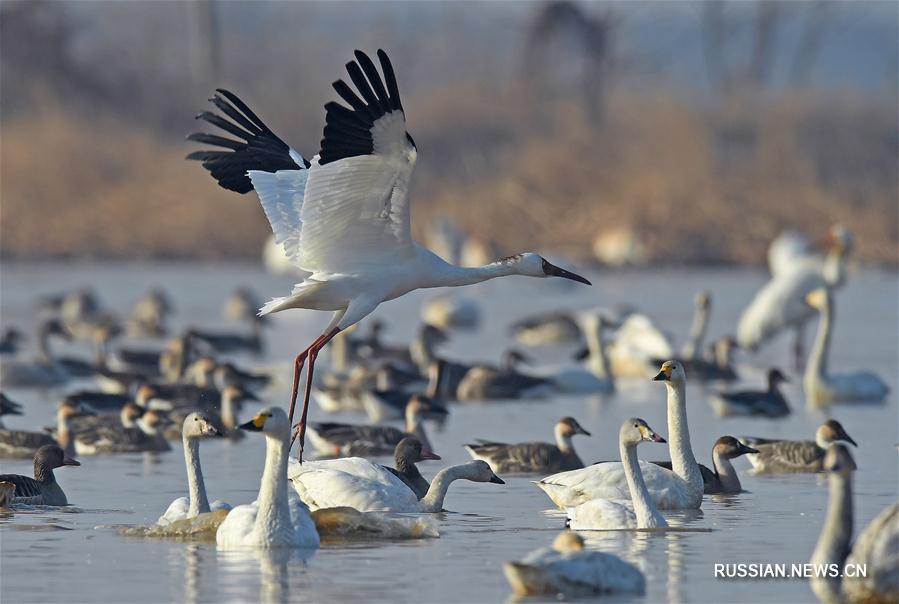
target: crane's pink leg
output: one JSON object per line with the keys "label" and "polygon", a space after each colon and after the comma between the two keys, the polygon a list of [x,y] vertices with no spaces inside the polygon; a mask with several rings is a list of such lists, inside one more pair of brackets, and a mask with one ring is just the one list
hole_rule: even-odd
{"label": "crane's pink leg", "polygon": [[294,434],[291,442],[291,446],[298,435],[300,442],[300,448],[298,454],[298,459],[301,464],[304,449],[306,422],[314,372],[315,361],[320,350],[334,337],[341,331],[336,326],[332,331],[318,339],[308,350],[308,365],[302,413],[299,423],[294,428]]}
{"label": "crane's pink leg", "polygon": [[289,421],[292,426],[295,406],[298,395],[299,382],[301,373],[307,357],[310,351],[320,340],[326,336],[321,335],[306,349],[299,353],[295,359],[295,365],[291,400],[289,408]]}

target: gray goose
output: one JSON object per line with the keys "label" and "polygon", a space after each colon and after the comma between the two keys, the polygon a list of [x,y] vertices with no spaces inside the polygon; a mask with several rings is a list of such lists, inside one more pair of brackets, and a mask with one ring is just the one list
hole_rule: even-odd
{"label": "gray goose", "polygon": [[476,444],[463,445],[473,459],[486,461],[496,473],[554,473],[583,468],[584,464],[572,447],[571,439],[574,434],[591,435],[573,417],[562,417],[555,426],[556,444],[534,442],[511,444],[496,442],[480,441]]}
{"label": "gray goose", "polygon": [[421,474],[415,464],[420,461],[429,460],[440,460],[441,457],[422,444],[416,437],[406,437],[399,442],[395,448],[394,457],[396,468],[384,467],[398,478],[411,489],[419,500],[425,496],[430,488],[430,484]]}
{"label": "gray goose", "polygon": [[747,459],[752,465],[755,473],[813,473],[822,471],[825,454],[831,443],[842,441],[858,446],[837,420],[828,420],[817,429],[815,441],[800,441],[767,439],[752,437],[739,437],[741,442],[758,450],[758,454],[748,454]]}
{"label": "gray goose", "polygon": [[7,387],[33,387],[46,388],[63,384],[69,380],[70,376],[62,366],[58,363],[51,350],[49,344],[50,336],[56,336],[68,340],[72,339],[70,334],[66,331],[61,322],[55,319],[51,319],[42,323],[38,329],[37,348],[37,357],[31,361],[16,359],[0,362],[0,383]]}
{"label": "gray goose", "polygon": [[754,416],[774,418],[784,417],[790,414],[790,407],[779,388],[780,384],[789,380],[777,369],[773,368],[768,371],[768,389],[762,390],[724,391],[712,394],[709,398],[709,402],[719,417],[740,416]]}
{"label": "gray goose", "polygon": [[74,417],[84,412],[78,404],[71,401],[64,400],[58,407],[57,414],[57,426],[55,436],[46,430],[38,432],[0,428],[0,458],[26,458],[31,457],[42,447],[46,445],[58,445],[64,448],[67,454],[74,455],[71,421]]}
{"label": "gray goose", "polygon": [[[741,492],[742,488],[736,470],[730,461],[743,455],[758,453],[758,450],[748,446],[731,436],[723,436],[714,443],[712,453],[714,471],[699,463],[704,485],[704,494],[732,494]],[[671,470],[671,461],[654,461],[652,463]]]}
{"label": "gray goose", "polygon": [[9,483],[15,486],[15,492],[10,503],[17,503],[35,505],[60,506],[68,505],[66,495],[56,481],[53,469],[66,466],[80,466],[79,462],[65,455],[61,447],[52,444],[43,446],[37,451],[34,457],[34,478],[11,474],[0,475],[0,483]]}
{"label": "gray goose", "polygon": [[79,455],[88,455],[114,453],[156,452],[167,451],[171,449],[163,434],[164,425],[167,420],[156,410],[151,409],[146,412],[135,422],[136,426],[131,428],[103,426],[86,433],[77,435],[74,442],[75,448]]}

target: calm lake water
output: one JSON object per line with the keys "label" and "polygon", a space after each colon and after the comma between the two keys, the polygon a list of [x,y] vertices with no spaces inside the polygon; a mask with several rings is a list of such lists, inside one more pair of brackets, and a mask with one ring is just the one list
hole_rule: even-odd
{"label": "calm lake water", "polygon": [[[304,558],[296,553],[219,553],[214,545],[128,538],[105,526],[153,523],[173,498],[187,494],[181,446],[168,454],[82,457],[83,466],[55,472],[74,507],[0,515],[0,599],[6,602],[225,602],[236,601],[503,602],[511,596],[500,565],[550,543],[565,519],[527,478],[509,477],[506,485],[454,483],[439,519],[440,539],[326,547]],[[727,581],[714,578],[714,563],[757,562],[803,563],[809,559],[823,520],[828,493],[821,476],[754,477],[747,474],[748,462],[737,460],[746,494],[705,498],[700,513],[681,518],[685,526],[711,532],[629,533],[587,533],[589,547],[613,552],[637,564],[647,576],[647,596],[630,600],[649,602],[814,602],[805,580]],[[510,343],[506,327],[515,319],[539,311],[629,302],[647,312],[680,343],[689,326],[694,292],[705,287],[715,296],[710,335],[732,333],[740,310],[767,277],[761,270],[687,270],[668,269],[629,273],[590,274],[594,288],[526,279],[496,280],[462,292],[481,304],[485,320],[480,332],[456,335],[445,351],[450,358],[495,360]],[[894,272],[856,270],[837,298],[837,319],[830,370],[873,369],[891,385],[891,394],[884,406],[836,407],[831,412],[858,442],[855,488],[856,531],[897,498],[897,279]],[[155,284],[166,287],[176,304],[175,328],[188,324],[225,328],[220,302],[238,285],[249,285],[262,296],[288,293],[292,280],[249,265],[164,264],[4,265],[2,273],[2,324],[33,327],[32,301],[39,295],[91,284],[109,308],[125,313],[134,299]],[[476,437],[513,441],[551,440],[553,423],[562,415],[574,415],[594,436],[575,441],[585,462],[617,457],[617,430],[624,418],[636,414],[667,435],[664,387],[649,381],[622,383],[618,394],[609,398],[559,396],[544,402],[455,405],[442,432],[431,431],[434,448],[445,461],[420,464],[428,477],[442,466],[469,460],[461,445]],[[711,444],[722,434],[809,438],[824,416],[806,409],[796,376],[786,390],[795,412],[785,420],[715,418],[699,385],[689,386],[688,411],[693,448],[699,460],[709,465]],[[263,439],[250,435],[240,443],[204,442],[200,450],[209,496],[237,504],[255,499],[264,457]],[[290,311],[274,317],[264,358],[238,360],[273,367],[280,382],[263,394],[266,403],[286,403],[291,357],[328,323],[324,313]],[[26,406],[26,416],[9,418],[9,427],[33,429],[53,423],[55,406],[64,391],[9,390],[8,395]],[[377,312],[389,325],[388,339],[404,342],[415,332],[420,303],[437,292],[423,292],[389,303]],[[787,363],[789,343],[785,338],[755,357],[740,357],[745,382],[761,385],[765,367]],[[564,365],[571,349],[560,347],[537,355],[549,365]],[[31,474],[31,461],[1,460],[1,472]],[[643,445],[641,456],[659,458],[668,453],[663,446]],[[309,413],[313,421],[326,416],[314,406]],[[341,419],[361,422],[363,417],[346,414]],[[59,348],[67,353],[81,350],[74,345]]]}

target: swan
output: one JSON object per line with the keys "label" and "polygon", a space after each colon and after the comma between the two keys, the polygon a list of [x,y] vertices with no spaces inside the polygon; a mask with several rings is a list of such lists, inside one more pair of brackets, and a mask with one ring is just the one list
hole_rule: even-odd
{"label": "swan", "polygon": [[0,364],[0,382],[5,387],[35,387],[44,388],[58,386],[68,382],[71,376],[65,370],[56,360],[50,348],[49,343],[51,336],[57,336],[69,341],[72,337],[59,320],[52,319],[42,323],[38,330],[36,359],[31,361],[15,360],[3,360]]}
{"label": "swan", "polygon": [[721,391],[710,395],[709,401],[716,414],[720,417],[743,416],[754,416],[774,418],[784,417],[790,414],[790,407],[779,387],[781,383],[790,381],[777,369],[770,369],[768,373],[768,388],[763,390]]}
{"label": "swan", "polygon": [[469,444],[463,445],[473,459],[480,459],[487,462],[496,473],[537,473],[558,472],[582,468],[584,464],[572,447],[572,437],[576,434],[591,435],[573,417],[563,417],[556,424],[554,430],[556,444],[537,442],[510,444],[488,441],[481,441],[477,444]]}
{"label": "swan", "polygon": [[199,440],[206,436],[223,436],[213,425],[208,418],[199,413],[195,412],[190,414],[185,418],[182,429],[184,453],[188,479],[189,497],[179,497],[170,504],[163,515],[157,521],[158,525],[166,526],[176,521],[195,517],[200,514],[220,510],[230,510],[232,506],[220,501],[215,501],[211,505],[208,501],[199,458]]}
{"label": "swan", "polygon": [[433,513],[442,511],[444,499],[451,483],[457,479],[504,484],[503,480],[494,474],[487,463],[479,460],[443,469],[436,474],[425,496],[420,501],[411,489],[387,469],[359,457],[352,457],[333,460],[298,462],[290,460],[289,473],[290,479],[300,496],[313,510],[331,507],[351,507],[360,511],[422,512]]}
{"label": "swan", "polygon": [[431,403],[430,399],[422,395],[413,395],[407,404],[405,414],[405,431],[391,426],[375,425],[358,425],[333,422],[310,423],[307,427],[309,439],[317,451],[326,455],[363,456],[386,455],[392,453],[398,443],[407,436],[413,436],[427,448],[432,448],[424,427],[424,417],[444,417],[448,414],[445,408]]}
{"label": "swan", "polygon": [[681,358],[685,360],[697,359],[702,349],[702,345],[707,331],[711,309],[711,294],[707,290],[703,290],[697,293],[695,300],[695,308],[693,318],[688,336],[681,349],[680,354]]}
{"label": "swan", "polygon": [[544,548],[534,551],[520,561],[504,562],[503,571],[514,592],[522,596],[538,595],[572,597],[587,595],[621,593],[642,595],[645,591],[645,577],[638,568],[614,555],[597,551],[584,551],[584,539],[575,533],[566,530],[554,540],[552,548]]}
{"label": "swan", "polygon": [[614,338],[608,347],[608,355],[611,362],[612,374],[616,377],[647,377],[652,375],[652,369],[656,359],[670,359],[673,355],[673,350],[668,336],[655,326],[650,318],[644,314],[634,313],[627,317],[616,332]]}
{"label": "swan", "polygon": [[805,302],[805,295],[821,286],[840,287],[845,280],[845,264],[852,247],[852,234],[844,227],[837,225],[831,229],[830,238],[831,247],[822,263],[813,257],[789,264],[787,270],[775,273],[770,281],[760,289],[740,317],[737,330],[737,341],[741,348],[755,350],[786,328],[793,328],[795,332],[794,360],[797,368],[803,361],[803,336],[805,324],[814,316],[814,312]]}
{"label": "swan", "polygon": [[52,469],[67,466],[81,466],[79,462],[67,456],[61,447],[53,444],[43,446],[36,451],[34,458],[34,478],[10,474],[0,475],[0,482],[11,483],[16,487],[11,503],[17,503],[33,505],[60,506],[68,505],[66,496],[56,480]]}
{"label": "swan", "polygon": [[778,235],[769,246],[767,254],[768,269],[772,276],[785,272],[798,262],[803,262],[814,254],[814,245],[805,235],[794,230],[787,230]]}
{"label": "swan", "polygon": [[228,514],[216,533],[216,542],[219,549],[240,549],[249,547],[268,548],[288,547],[299,548],[319,548],[319,536],[307,507],[298,497],[289,495],[287,468],[291,430],[287,415],[283,409],[273,406],[264,408],[251,420],[239,426],[244,430],[263,433],[266,439],[266,453],[265,466],[257,500],[250,504],[236,506]]}
{"label": "swan", "polygon": [[551,381],[555,391],[562,393],[575,393],[579,394],[592,393],[608,394],[614,392],[615,388],[614,380],[611,373],[607,349],[603,330],[611,324],[602,312],[585,313],[580,314],[575,317],[587,343],[586,358],[587,367],[563,370],[545,377]]}
{"label": "swan", "polygon": [[865,565],[865,576],[844,576],[814,576],[810,581],[811,590],[824,602],[896,602],[899,598],[899,504],[893,504],[876,517],[867,528],[862,531],[855,543],[851,543],[853,530],[852,473],[857,467],[848,449],[843,444],[834,444],[826,452],[823,469],[828,472],[829,501],[826,519],[810,561],[813,565],[836,565],[842,571],[844,564]]}
{"label": "swan", "polygon": [[757,454],[747,454],[747,459],[753,467],[754,473],[812,473],[821,471],[826,452],[832,443],[843,441],[858,446],[837,420],[828,420],[817,428],[814,441],[800,441],[768,439],[744,436],[739,438],[741,442],[756,449]]}
{"label": "swan", "polygon": [[829,288],[823,287],[810,292],[806,298],[808,304],[820,312],[818,331],[805,369],[804,380],[804,388],[808,403],[812,405],[823,405],[840,402],[882,402],[890,389],[880,377],[868,371],[831,375],[828,371],[828,358],[834,315],[834,306],[832,294]]}
{"label": "swan", "polygon": [[[669,438],[669,451],[673,464],[673,471],[662,468],[649,462],[640,461],[640,467],[651,496],[656,506],[662,509],[695,509],[700,507],[703,494],[703,481],[701,472],[691,449],[686,413],[686,376],[680,361],[666,361],[653,380],[665,382],[667,390],[667,403]],[[615,499],[629,499],[629,488],[623,467],[620,462],[605,462],[592,465],[582,469],[552,475],[534,483],[540,488],[562,509],[578,505],[594,498]]]}
{"label": "swan", "polygon": [[628,418],[622,425],[619,432],[619,448],[624,472],[627,480],[631,502],[617,502],[599,498],[591,500],[567,510],[568,525],[572,530],[633,529],[648,529],[668,527],[667,522],[654,505],[646,486],[637,458],[637,445],[643,441],[665,443],[665,439],[653,431],[644,420],[637,418]]}

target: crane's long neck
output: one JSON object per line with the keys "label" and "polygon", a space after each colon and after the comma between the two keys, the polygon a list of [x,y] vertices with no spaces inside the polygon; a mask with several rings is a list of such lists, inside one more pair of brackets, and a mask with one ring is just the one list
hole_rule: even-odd
{"label": "crane's long neck", "polygon": [[199,458],[199,440],[195,438],[190,438],[183,436],[183,444],[188,481],[189,491],[189,504],[188,517],[194,517],[201,513],[211,512],[207,496]]}
{"label": "crane's long neck", "polygon": [[709,315],[709,310],[707,305],[699,305],[696,308],[688,337],[684,344],[681,352],[681,356],[686,359],[695,359],[701,349],[707,330]]}
{"label": "crane's long neck", "polygon": [[666,383],[668,398],[667,404],[669,435],[670,440],[669,451],[672,462],[672,470],[695,490],[701,494],[703,490],[703,483],[701,473],[691,448],[686,412],[686,406],[685,383],[683,381],[676,383]]}
{"label": "crane's long neck", "polygon": [[266,434],[266,460],[259,493],[257,500],[258,509],[255,526],[255,531],[263,538],[262,543],[271,542],[278,535],[290,529],[291,521],[288,503],[288,482],[287,478],[288,450],[288,439],[286,435],[282,438]]}
{"label": "crane's long neck", "polygon": [[456,480],[465,477],[465,466],[453,466],[442,470],[435,475],[426,494],[421,500],[420,504],[423,512],[439,512],[443,509],[443,505],[446,494],[451,483]]}
{"label": "crane's long neck", "polygon": [[724,455],[719,453],[718,449],[713,449],[712,459],[715,472],[720,482],[722,491],[726,493],[739,493],[742,489],[737,472],[729,458]]}
{"label": "crane's long neck", "polygon": [[637,518],[637,528],[657,528],[667,526],[667,522],[657,509],[647,489],[637,457],[636,444],[619,443],[620,454],[629,489],[630,496],[633,503],[634,511]]}
{"label": "crane's long neck", "polygon": [[[814,564],[836,564],[842,566],[849,553],[853,527],[852,486],[850,476],[833,473],[829,477],[829,501],[826,519],[810,562]],[[840,577],[823,577],[814,580],[813,589],[817,595],[820,590],[829,596],[839,592]]]}
{"label": "crane's long neck", "polygon": [[515,264],[510,262],[500,261],[478,267],[463,267],[447,264],[445,269],[434,275],[434,282],[424,287],[460,286],[469,285],[508,275],[518,274]]}
{"label": "crane's long neck", "polygon": [[829,293],[828,293],[824,304],[820,311],[820,316],[818,329],[805,371],[804,382],[807,389],[811,390],[812,385],[826,380],[828,370],[827,363],[834,313]]}

